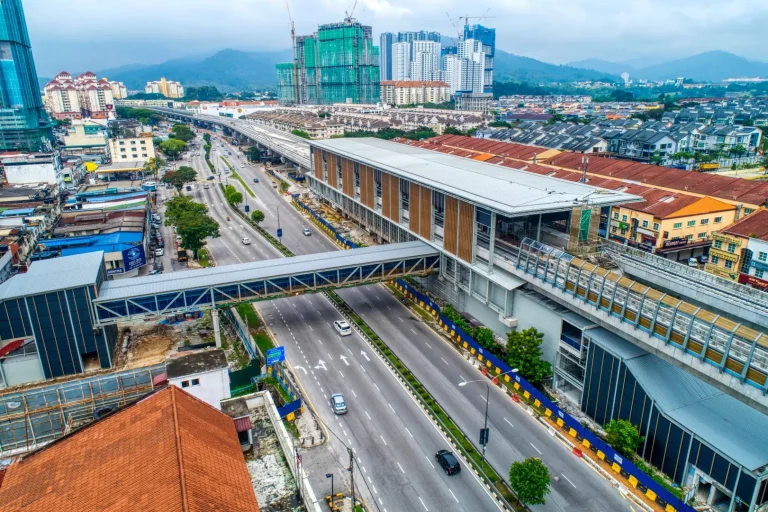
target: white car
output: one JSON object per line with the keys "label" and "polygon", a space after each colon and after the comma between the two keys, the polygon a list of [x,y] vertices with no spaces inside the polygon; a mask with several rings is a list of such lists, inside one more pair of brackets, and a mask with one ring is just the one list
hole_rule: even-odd
{"label": "white car", "polygon": [[241,168],[244,168],[245,166],[245,164],[241,164]]}
{"label": "white car", "polygon": [[250,238],[246,237],[245,236],[242,240],[243,245],[250,245],[251,243],[251,242]]}
{"label": "white car", "polygon": [[340,336],[347,336],[352,334],[352,330],[350,325],[344,320],[338,320],[333,322],[333,326],[334,328]]}
{"label": "white car", "polygon": [[309,228],[305,227],[303,230],[303,235],[306,236],[311,236],[311,232]]}

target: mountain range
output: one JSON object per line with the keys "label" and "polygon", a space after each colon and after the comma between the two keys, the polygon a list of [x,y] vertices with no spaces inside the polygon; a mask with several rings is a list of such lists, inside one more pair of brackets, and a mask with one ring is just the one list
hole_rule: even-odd
{"label": "mountain range", "polygon": [[[597,81],[617,81],[622,72],[628,72],[632,77],[653,80],[673,79],[683,77],[703,81],[719,82],[728,77],[768,77],[768,63],[751,61],[730,53],[719,51],[708,52],[681,59],[663,62],[653,59],[636,59],[624,62],[614,62],[598,59],[581,60],[564,65],[555,65],[531,58],[516,55],[497,49],[495,59],[495,80],[500,81],[528,82],[534,84],[588,80]],[[272,88],[276,85],[275,63],[291,61],[291,51],[255,52],[225,49],[204,57],[186,57],[152,65],[134,64],[95,71],[97,76],[123,82],[130,90],[143,90],[145,83],[165,77],[169,80],[176,80],[187,86],[213,85],[225,92],[247,89]],[[41,86],[51,79],[40,78]]]}
{"label": "mountain range", "polygon": [[718,82],[728,78],[755,77],[768,77],[768,63],[749,60],[731,53],[722,51],[710,51],[684,58],[663,62],[654,63],[647,65],[633,66],[633,62],[614,62],[598,59],[589,59],[572,62],[567,65],[579,68],[585,68],[614,75],[619,75],[625,71],[633,77],[651,80],[664,80],[682,77],[693,79],[697,81]]}

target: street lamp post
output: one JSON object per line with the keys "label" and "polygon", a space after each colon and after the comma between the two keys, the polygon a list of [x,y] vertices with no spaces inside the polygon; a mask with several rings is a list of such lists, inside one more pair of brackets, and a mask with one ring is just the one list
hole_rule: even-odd
{"label": "street lamp post", "polygon": [[[484,422],[484,426],[481,433],[482,451],[482,465],[485,466],[485,459],[486,447],[489,439],[488,432],[488,411],[490,396],[490,382],[486,379],[477,379],[479,380],[463,381],[458,384],[459,387],[463,387],[470,383],[481,382],[486,384],[487,388]],[[519,369],[515,368],[496,376],[497,378],[510,373],[517,373]]]}
{"label": "street lamp post", "polygon": [[332,511],[334,508],[334,486],[333,473],[327,473],[325,478],[330,478],[331,480],[331,495],[330,493],[331,498],[330,507]]}
{"label": "street lamp post", "polygon": [[277,211],[277,225],[278,223],[277,230],[278,238],[280,243],[282,243],[281,240],[282,231],[280,223],[280,214],[279,216],[280,207],[284,205],[278,204],[271,204],[271,206],[275,206]]}

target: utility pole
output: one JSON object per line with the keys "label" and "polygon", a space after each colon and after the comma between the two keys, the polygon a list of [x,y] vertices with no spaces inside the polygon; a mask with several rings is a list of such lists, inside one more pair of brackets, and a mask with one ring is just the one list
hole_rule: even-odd
{"label": "utility pole", "polygon": [[350,464],[349,469],[351,476],[351,488],[352,506],[354,510],[354,508],[356,501],[355,497],[354,476],[354,454],[352,448],[347,448],[350,459]]}

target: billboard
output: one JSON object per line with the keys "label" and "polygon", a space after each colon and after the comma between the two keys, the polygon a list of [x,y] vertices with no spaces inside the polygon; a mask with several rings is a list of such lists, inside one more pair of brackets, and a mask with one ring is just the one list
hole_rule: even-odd
{"label": "billboard", "polygon": [[121,274],[138,268],[143,266],[147,263],[145,251],[143,245],[137,245],[122,251],[123,267],[121,268],[107,269],[107,275]]}

